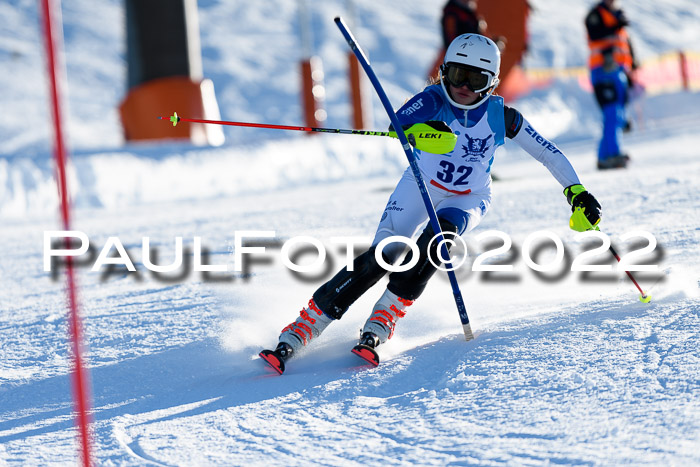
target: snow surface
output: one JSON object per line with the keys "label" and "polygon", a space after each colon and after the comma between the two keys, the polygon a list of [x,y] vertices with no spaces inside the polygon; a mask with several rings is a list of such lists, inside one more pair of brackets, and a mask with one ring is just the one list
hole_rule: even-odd
{"label": "snow surface", "polygon": [[[406,163],[398,142],[377,138],[334,135],[306,136],[268,130],[226,129],[227,144],[218,148],[198,148],[180,144],[123,145],[116,107],[126,92],[121,1],[71,0],[63,4],[69,101],[66,119],[72,152],[71,185],[75,200],[74,228],[88,233],[96,254],[112,235],[120,238],[140,272],[80,267],[78,278],[91,375],[94,444],[98,465],[548,465],[700,465],[699,238],[697,183],[700,175],[699,94],[681,93],[644,98],[633,105],[636,130],[624,138],[634,163],[625,171],[594,171],[600,113],[592,97],[566,81],[534,93],[515,104],[543,135],[555,139],[604,208],[603,227],[622,254],[637,246],[618,237],[633,230],[649,230],[659,242],[656,251],[641,260],[659,265],[659,272],[634,273],[654,301],[643,305],[625,274],[533,273],[519,256],[526,237],[547,229],[563,239],[570,260],[591,245],[576,239],[567,226],[568,208],[558,185],[542,166],[509,144],[496,159],[493,207],[477,231],[466,239],[470,257],[458,276],[477,339],[464,342],[447,278],[439,274],[401,322],[393,339],[379,349],[383,364],[370,370],[349,352],[385,280],[365,295],[278,378],[255,357],[260,348],[274,346],[279,330],[293,319],[314,290],[342,264],[343,256],[329,241],[333,236],[371,237],[387,198]],[[0,465],[73,465],[76,461],[63,281],[42,270],[44,231],[58,229],[41,45],[35,1],[13,0],[0,4],[0,85],[0,236]],[[204,73],[214,81],[223,119],[299,124],[297,14],[295,1],[221,2],[199,0]],[[406,0],[398,10],[387,2],[355,1],[355,32],[396,107],[421,87],[438,44],[439,3]],[[530,67],[581,66],[586,58],[582,16],[591,2],[567,3],[537,0],[531,22]],[[654,2],[624,1],[641,58],[700,43],[700,10],[693,0]],[[347,14],[346,1],[313,2],[314,45],[325,64],[328,126],[346,127],[350,118],[345,76],[346,47],[331,18]],[[191,253],[195,236],[201,237],[211,264],[226,265],[231,272],[205,276],[190,269],[156,276],[142,265],[142,237],[150,237],[160,265],[172,263],[176,236]],[[295,278],[280,262],[279,243],[299,235],[314,235],[330,248],[332,262],[324,273]],[[513,238],[513,274],[470,272],[474,256],[488,248],[473,237],[493,228]],[[245,274],[233,272],[235,231],[275,230],[266,261],[260,257]],[[389,121],[375,98],[373,113],[376,128],[385,128]]]}

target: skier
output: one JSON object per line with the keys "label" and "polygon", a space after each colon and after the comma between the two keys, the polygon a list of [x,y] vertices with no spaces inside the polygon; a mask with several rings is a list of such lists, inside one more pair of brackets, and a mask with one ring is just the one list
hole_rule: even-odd
{"label": "skier", "polygon": [[[491,202],[491,169],[496,148],[504,143],[504,138],[510,138],[546,167],[563,187],[566,198],[573,210],[582,207],[588,228],[600,222],[601,205],[580,183],[578,176],[566,157],[557,147],[539,134],[517,110],[504,106],[502,98],[493,94],[499,82],[500,52],[493,40],[478,34],[463,34],[454,39],[448,48],[439,76],[439,82],[428,86],[402,106],[397,115],[403,127],[433,121],[446,122],[458,137],[455,149],[447,154],[433,154],[415,149],[418,165],[425,180],[443,232],[461,235],[475,228],[489,209]],[[380,221],[371,248],[354,259],[352,272],[345,268],[316,290],[296,320],[282,330],[276,350],[262,350],[260,356],[281,374],[288,359],[322,333],[330,323],[341,318],[352,304],[387,273],[375,259],[375,250],[380,241],[394,235],[415,238],[419,251],[417,264],[406,271],[390,273],[388,286],[375,305],[361,332],[360,342],[352,351],[376,366],[379,361],[375,348],[392,337],[397,322],[422,293],[436,269],[428,257],[436,259],[437,241],[429,242],[435,235],[430,225],[422,229],[429,218],[412,172],[409,167],[405,172],[390,197]],[[405,248],[402,243],[390,243],[382,250],[382,258],[389,264],[396,262]],[[411,250],[402,263],[407,264],[414,254]]]}
{"label": "skier", "polygon": [[596,99],[603,113],[603,132],[598,151],[597,167],[602,170],[626,167],[630,157],[621,151],[621,132],[630,128],[626,114],[626,106],[629,100],[629,91],[632,87],[631,73],[637,66],[629,37],[625,28],[629,23],[622,10],[616,6],[616,0],[602,0],[591,9],[585,18],[590,52],[589,59],[589,66]]}

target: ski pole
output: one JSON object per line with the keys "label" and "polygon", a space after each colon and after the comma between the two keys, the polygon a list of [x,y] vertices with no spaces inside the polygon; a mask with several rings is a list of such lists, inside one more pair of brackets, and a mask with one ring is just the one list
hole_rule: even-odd
{"label": "ski pole", "polygon": [[[651,299],[651,294],[646,294],[635,279],[630,271],[624,271],[627,275],[634,284],[641,294],[639,300],[644,303],[649,303]],[[609,250],[618,262],[621,262],[621,257],[617,253],[611,243]]]}
{"label": "ski pole", "polygon": [[[587,218],[582,207],[576,207],[572,213],[570,220],[570,226],[573,230],[580,231],[595,230],[600,232],[599,226],[593,226]],[[635,279],[630,271],[624,271],[634,284],[641,294],[639,300],[644,303],[649,303],[651,299],[651,294],[646,294]],[[621,262],[621,258],[611,244],[609,250],[618,262]]]}
{"label": "ski pole", "polygon": [[407,157],[425,205],[433,231],[437,233],[439,243],[442,247],[441,256],[448,259],[445,263],[455,301],[459,314],[466,340],[468,341],[474,338],[464,302],[454,271],[451,267],[451,262],[444,238],[438,219],[425,183],[418,167],[414,153],[388,98],[363,51],[357,43],[354,37],[340,17],[336,17],[335,22],[372,83],[392,123],[393,128],[397,129],[397,134]]}
{"label": "ski pole", "polygon": [[[169,120],[175,126],[180,122],[187,122],[245,127],[263,128],[283,130],[330,133],[388,137],[397,138],[397,133],[393,131],[382,132],[380,131],[327,128],[294,126],[270,124],[228,121],[198,119],[181,117],[175,112],[171,117],[156,117],[162,120]],[[456,145],[457,137],[448,127],[444,130],[437,129],[425,123],[413,125],[406,134],[413,134],[416,142],[416,147],[420,150],[436,154],[444,154],[452,151]]]}

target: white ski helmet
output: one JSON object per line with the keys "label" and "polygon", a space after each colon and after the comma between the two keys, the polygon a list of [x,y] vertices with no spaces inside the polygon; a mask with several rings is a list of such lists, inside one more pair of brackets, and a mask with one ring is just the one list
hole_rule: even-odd
{"label": "white ski helmet", "polygon": [[[499,83],[500,57],[500,51],[498,47],[490,38],[477,34],[462,34],[453,40],[447,49],[443,63],[440,68],[439,75],[441,85],[451,104],[462,109],[472,109],[477,107],[492,94]],[[445,80],[453,86],[459,87],[466,84],[472,91],[482,93],[481,98],[471,105],[458,104],[452,99],[445,84]]]}

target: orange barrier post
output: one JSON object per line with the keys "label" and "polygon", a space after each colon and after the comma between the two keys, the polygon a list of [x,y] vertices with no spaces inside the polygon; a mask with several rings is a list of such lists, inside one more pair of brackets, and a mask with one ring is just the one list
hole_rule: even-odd
{"label": "orange barrier post", "polygon": [[194,80],[186,76],[176,76],[151,80],[130,89],[126,97],[119,106],[119,110],[126,141],[136,141],[166,139],[185,139],[196,145],[221,145],[224,141],[223,131],[219,128],[202,125],[193,125],[189,128],[165,129],[155,117],[159,114],[177,110],[199,118],[216,119],[220,118],[219,110],[212,81],[208,79]]}
{"label": "orange barrier post", "polygon": [[360,72],[360,66],[353,52],[349,52],[348,56],[349,68],[349,77],[351,93],[351,99],[353,111],[352,126],[355,129],[364,129],[366,125],[363,112],[362,99],[363,101]]}
{"label": "orange barrier post", "polygon": [[685,51],[681,50],[677,53],[679,54],[679,59],[681,78],[683,89],[688,92],[689,89],[689,82],[688,63]]}
{"label": "orange barrier post", "polygon": [[325,97],[325,89],[323,85],[323,76],[322,63],[319,57],[315,56],[301,62],[302,86],[302,100],[305,124],[310,127],[317,127],[322,122],[326,121],[326,112],[323,108],[322,104]]}
{"label": "orange barrier post", "polygon": [[128,91],[119,108],[126,141],[151,140],[163,138],[174,138],[187,140],[196,145],[220,145],[225,141],[221,128],[206,128],[202,126],[193,126],[165,134],[154,116],[177,109],[200,118],[220,118],[212,82],[203,78],[201,52],[199,40],[199,20],[196,0],[123,0],[125,8],[127,53],[127,75]]}

